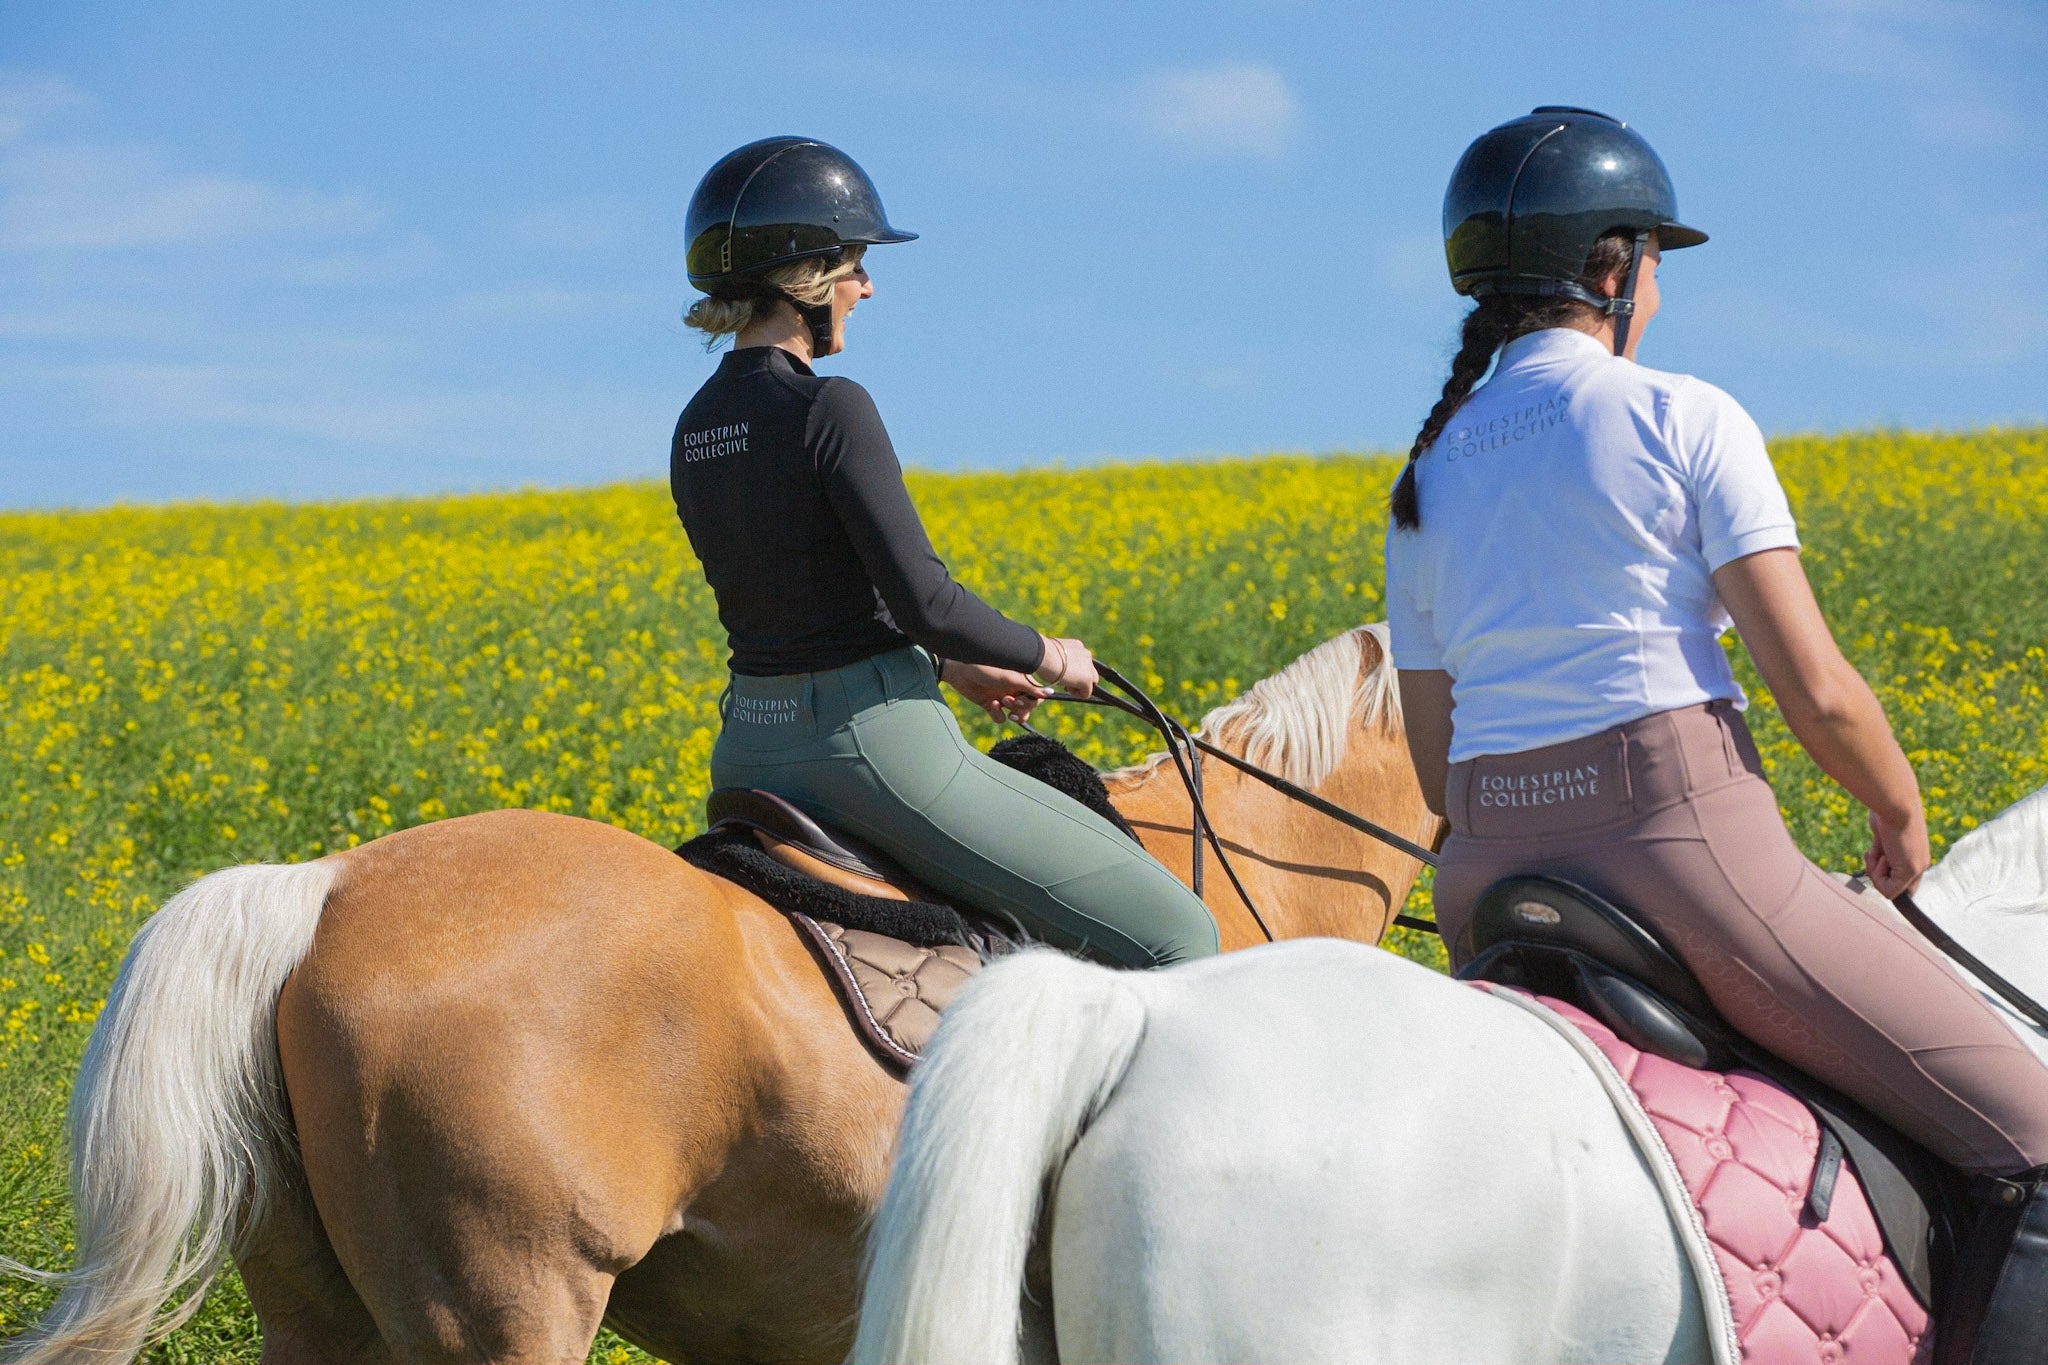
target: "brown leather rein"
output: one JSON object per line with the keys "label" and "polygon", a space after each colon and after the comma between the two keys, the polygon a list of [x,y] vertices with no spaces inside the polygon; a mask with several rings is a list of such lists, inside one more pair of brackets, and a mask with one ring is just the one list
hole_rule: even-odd
{"label": "brown leather rein", "polygon": [[[1276,939],[1238,877],[1207,813],[1202,794],[1201,756],[1206,754],[1334,821],[1381,841],[1433,868],[1439,862],[1432,851],[1213,744],[1190,730],[1117,670],[1097,660],[1098,679],[1112,691],[1100,686],[1087,698],[1057,692],[1050,700],[1103,706],[1125,713],[1157,730],[1190,798],[1192,810],[1192,888],[1199,897],[1203,888],[1202,848],[1205,839],[1243,904],[1269,942]],[[1434,922],[1398,913],[1393,922],[1402,928],[1437,933]],[[1037,733],[1027,723],[1019,722],[1023,729]]]}
{"label": "brown leather rein", "polygon": [[[1123,712],[1158,730],[1189,794],[1194,815],[1192,883],[1197,896],[1203,891],[1202,850],[1205,837],[1244,905],[1269,942],[1275,938],[1238,878],[1208,817],[1201,793],[1201,756],[1207,754],[1320,814],[1377,839],[1433,868],[1439,861],[1432,851],[1249,762],[1190,731],[1115,669],[1097,660],[1099,679],[1124,696],[1098,690],[1086,699],[1058,692],[1050,700],[1105,706]],[[2048,1010],[1971,953],[1922,911],[1909,893],[1902,893],[1892,902],[1912,927],[2036,1026],[2048,1031]],[[1439,934],[1435,922],[1397,913],[1394,924],[1413,930]]]}

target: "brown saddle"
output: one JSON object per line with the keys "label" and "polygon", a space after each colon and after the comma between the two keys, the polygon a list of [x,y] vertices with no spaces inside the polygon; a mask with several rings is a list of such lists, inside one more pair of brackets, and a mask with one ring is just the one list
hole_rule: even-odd
{"label": "brown saddle", "polygon": [[[982,963],[979,953],[964,944],[919,945],[870,930],[848,927],[784,905],[779,907],[790,918],[837,992],[851,1025],[877,1058],[899,1076],[907,1074],[937,1025],[939,1014]],[[793,804],[766,791],[723,787],[710,793],[706,809],[712,833],[744,831],[775,861],[791,871],[858,896],[931,905],[949,904],[877,851],[841,831],[828,831]]]}

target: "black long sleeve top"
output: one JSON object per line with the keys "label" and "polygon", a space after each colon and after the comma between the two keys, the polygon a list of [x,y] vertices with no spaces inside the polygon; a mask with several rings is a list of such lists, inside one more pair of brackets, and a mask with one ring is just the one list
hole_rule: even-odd
{"label": "black long sleeve top", "polygon": [[840,377],[823,378],[779,346],[731,351],[683,411],[672,444],[671,487],[680,518],[714,593],[737,674],[775,676],[835,668],[915,641],[945,658],[1030,671],[1041,662],[1038,633],[1002,615],[954,580],[934,550],[910,499],[896,455],[870,395],[858,384]]}

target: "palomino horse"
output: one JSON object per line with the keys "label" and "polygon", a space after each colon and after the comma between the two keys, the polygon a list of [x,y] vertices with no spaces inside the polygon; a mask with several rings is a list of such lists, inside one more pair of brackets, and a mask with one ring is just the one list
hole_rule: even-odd
{"label": "palomino horse", "polygon": [[[260,1318],[266,1362],[580,1362],[601,1322],[671,1361],[838,1361],[849,1347],[864,1230],[881,1197],[904,1091],[853,1035],[819,969],[781,913],[648,841],[600,822],[501,810],[417,827],[305,865],[234,868],[205,877],[170,901],[137,935],[91,1041],[71,1105],[78,1260],[50,1314],[14,1347],[21,1361],[129,1360],[168,1297],[189,1311],[224,1254],[232,1253]],[[1330,640],[1207,719],[1218,740],[1380,823],[1429,843],[1436,832],[1407,759],[1381,626]],[[1206,799],[1274,933],[1378,940],[1405,897],[1417,864],[1228,772],[1212,771]],[[1112,776],[1110,791],[1155,853],[1185,868],[1190,813],[1172,769],[1150,765]],[[1263,938],[1226,884],[1210,894],[1227,949]]]}
{"label": "palomino horse", "polygon": [[[915,1074],[895,1172],[875,1226],[856,1365],[997,1365],[1018,1360],[1389,1362],[1705,1361],[1712,1357],[1705,1308],[1656,1182],[1593,1071],[1571,1046],[1528,1012],[1387,954],[1333,942],[1301,942],[1155,974],[1116,974],[1043,952],[1020,953],[971,981],[948,1011]],[[1925,877],[1917,897],[1930,917],[2035,999],[2048,998],[2048,789],[1968,835]],[[2047,1062],[2048,1036],[1987,990],[1984,995]]]}

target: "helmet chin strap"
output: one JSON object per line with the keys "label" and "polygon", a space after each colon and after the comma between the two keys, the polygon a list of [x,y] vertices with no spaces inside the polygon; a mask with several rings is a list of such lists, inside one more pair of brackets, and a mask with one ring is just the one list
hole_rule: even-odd
{"label": "helmet chin strap", "polygon": [[1643,229],[1635,234],[1631,255],[1620,292],[1603,305],[1603,311],[1616,318],[1613,354],[1618,357],[1624,355],[1632,325],[1635,308],[1635,296],[1641,263],[1647,247],[1649,232]]}
{"label": "helmet chin strap", "polygon": [[832,348],[833,334],[832,310],[830,301],[820,304],[805,304],[778,286],[771,286],[767,287],[770,295],[787,303],[795,310],[807,327],[811,336],[814,359],[829,354]]}

